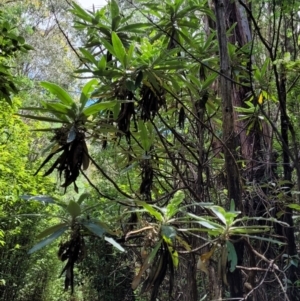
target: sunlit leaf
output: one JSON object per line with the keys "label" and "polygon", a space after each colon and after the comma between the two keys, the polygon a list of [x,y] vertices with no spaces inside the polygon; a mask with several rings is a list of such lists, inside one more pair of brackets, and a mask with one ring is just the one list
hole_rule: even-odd
{"label": "sunlit leaf", "polygon": [[105,236],[104,239],[111,244],[116,248],[122,252],[126,252],[126,250],[116,241],[112,238],[110,237]]}
{"label": "sunlit leaf", "polygon": [[58,97],[58,99],[68,106],[72,106],[75,105],[75,104],[72,98],[69,94],[67,94],[69,93],[59,86],[55,84],[47,82],[41,82],[41,86],[48,90],[51,93]]}
{"label": "sunlit leaf", "polygon": [[103,102],[92,105],[88,107],[83,110],[83,114],[88,117],[89,116],[97,113],[103,110],[111,108],[115,106],[117,102],[115,101],[106,101],[108,102]]}
{"label": "sunlit leaf", "polygon": [[125,69],[126,67],[126,51],[122,42],[118,36],[115,32],[112,32],[112,43],[115,55],[123,66]]}

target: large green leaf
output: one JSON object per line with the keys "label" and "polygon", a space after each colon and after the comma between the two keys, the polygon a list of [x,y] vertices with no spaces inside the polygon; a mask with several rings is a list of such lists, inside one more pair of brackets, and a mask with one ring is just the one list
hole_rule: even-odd
{"label": "large green leaf", "polygon": [[46,229],[39,234],[37,235],[37,239],[41,239],[55,232],[64,227],[69,226],[65,223],[59,223],[61,224],[57,224]]}
{"label": "large green leaf", "polygon": [[119,14],[119,7],[117,1],[113,0],[111,0],[110,3],[110,8],[111,18],[114,19],[115,17],[119,16],[120,12]]}
{"label": "large green leaf", "polygon": [[68,106],[76,106],[72,98],[69,94],[67,94],[69,93],[59,86],[55,84],[47,82],[41,82],[41,86],[43,87],[53,94],[58,97],[59,100],[63,103]]}
{"label": "large green leaf", "polygon": [[96,79],[93,79],[86,83],[82,90],[80,98],[80,110],[81,112],[84,108],[87,102],[90,98],[93,91],[98,82]]}
{"label": "large green leaf", "polygon": [[33,247],[28,251],[28,254],[31,254],[37,251],[53,242],[56,239],[62,235],[68,228],[67,226],[61,228],[48,237],[41,241]]}
{"label": "large green leaf", "polygon": [[115,32],[112,32],[112,43],[115,55],[125,69],[127,67],[126,64],[126,60],[127,54],[126,56],[126,51],[122,42],[118,36]]}
{"label": "large green leaf", "polygon": [[122,252],[126,252],[126,250],[116,241],[112,238],[110,237],[105,236],[105,238],[104,236],[105,240],[111,244],[116,248]]}
{"label": "large green leaf", "polygon": [[114,107],[116,105],[117,101],[106,101],[108,102],[103,102],[92,105],[88,107],[83,110],[83,114],[87,117],[91,115],[95,114],[103,110],[105,110]]}
{"label": "large green leaf", "polygon": [[69,212],[73,219],[74,219],[81,214],[81,209],[79,204],[72,200],[71,200],[68,205],[67,207],[67,211]]}
{"label": "large green leaf", "polygon": [[172,217],[177,213],[179,209],[179,205],[181,204],[184,199],[184,195],[185,196],[183,191],[178,191],[174,194],[173,198],[170,201],[166,208],[166,215],[168,219]]}

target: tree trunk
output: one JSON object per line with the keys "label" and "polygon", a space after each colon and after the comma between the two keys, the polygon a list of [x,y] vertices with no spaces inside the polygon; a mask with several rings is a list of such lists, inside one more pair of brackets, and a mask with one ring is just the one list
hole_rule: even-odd
{"label": "tree trunk", "polygon": [[[223,139],[225,147],[224,151],[226,175],[227,177],[228,201],[234,200],[235,207],[242,210],[241,195],[241,186],[239,170],[237,163],[238,156],[236,151],[238,146],[235,134],[234,115],[234,109],[232,99],[232,84],[230,59],[228,54],[225,17],[225,3],[229,5],[229,1],[225,1],[215,0],[216,21],[219,46],[220,64],[220,83],[222,103],[223,123]],[[241,271],[235,268],[234,272],[228,272],[228,281],[230,288],[230,293],[232,298],[243,298],[243,284]],[[237,254],[239,264],[243,263],[243,243],[239,242],[234,244]]]}

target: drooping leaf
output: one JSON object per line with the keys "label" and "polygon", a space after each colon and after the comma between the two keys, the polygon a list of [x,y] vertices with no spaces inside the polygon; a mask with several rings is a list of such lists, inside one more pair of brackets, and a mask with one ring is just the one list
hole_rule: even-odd
{"label": "drooping leaf", "polygon": [[67,224],[65,223],[59,223],[61,224],[57,224],[46,229],[39,234],[37,235],[37,239],[41,239],[53,233],[54,232],[55,232],[62,228],[67,226]]}
{"label": "drooping leaf", "polygon": [[103,236],[106,232],[106,230],[98,224],[95,223],[91,221],[83,221],[82,224],[91,232],[95,234],[100,237],[104,237]]}
{"label": "drooping leaf", "polygon": [[53,94],[58,97],[59,100],[63,103],[68,106],[76,106],[72,98],[69,94],[69,93],[59,86],[55,84],[47,82],[41,82],[41,86],[43,87]]}
{"label": "drooping leaf", "polygon": [[68,228],[67,226],[61,228],[46,238],[38,243],[28,251],[28,254],[31,254],[37,251],[53,242],[56,239],[62,235]]}
{"label": "drooping leaf", "polygon": [[237,254],[234,246],[230,241],[226,241],[227,251],[228,251],[228,255],[227,259],[229,263],[230,261],[230,272],[233,272],[235,270],[237,263]]}
{"label": "drooping leaf", "polygon": [[161,245],[162,241],[161,239],[156,245],[149,255],[146,258],[138,274],[134,278],[131,286],[134,291],[137,288],[141,281],[141,278],[144,272],[149,268],[153,261]]}

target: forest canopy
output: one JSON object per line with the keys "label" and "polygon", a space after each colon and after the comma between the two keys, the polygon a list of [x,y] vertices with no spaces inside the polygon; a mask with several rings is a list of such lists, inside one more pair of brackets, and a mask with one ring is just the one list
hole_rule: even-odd
{"label": "forest canopy", "polygon": [[0,2],[0,165],[0,300],[41,300],[45,301],[68,300],[140,301],[175,300],[191,301],[208,300],[277,300],[300,301],[299,231],[300,191],[299,109],[299,1],[195,0],[132,1],[111,0],[103,7],[82,8],[76,1],[60,0],[36,0],[4,1]]}

